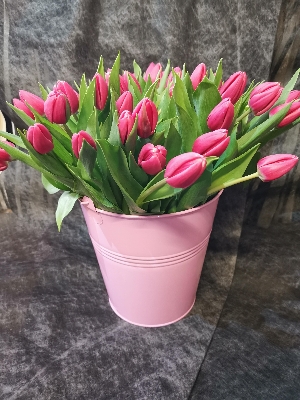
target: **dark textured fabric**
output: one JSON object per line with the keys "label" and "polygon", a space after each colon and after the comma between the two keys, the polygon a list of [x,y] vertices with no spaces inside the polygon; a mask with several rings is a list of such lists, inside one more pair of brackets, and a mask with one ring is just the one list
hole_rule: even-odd
{"label": "dark textured fabric", "polygon": [[[299,399],[299,382],[297,375],[300,363],[299,344],[299,266],[297,245],[299,237],[299,167],[287,177],[270,184],[253,184],[246,203],[247,188],[236,187],[226,190],[221,197],[194,308],[188,316],[176,324],[156,329],[135,327],[119,319],[110,308],[103,282],[79,206],[64,222],[61,233],[57,232],[54,216],[58,195],[49,196],[43,189],[38,173],[15,161],[0,177],[0,400],[59,399],[138,399]],[[38,93],[37,80],[50,88],[56,80],[79,81],[82,71],[92,78],[101,53],[109,67],[121,49],[122,68],[130,69],[133,57],[145,68],[152,61],[165,63],[169,57],[175,66],[186,62],[190,71],[201,61],[214,68],[223,56],[225,77],[237,70],[245,70],[250,80],[268,79],[275,40],[277,44],[272,63],[272,76],[276,79],[274,60],[286,60],[284,50],[290,45],[277,42],[283,36],[276,32],[281,1],[166,1],[156,2],[78,1],[6,1],[0,3],[2,56],[0,63],[0,108],[10,114],[5,102],[17,96],[20,88]],[[271,152],[291,152],[299,155],[298,128],[270,146]],[[295,3],[279,20],[282,27],[292,9],[296,14]],[[297,30],[291,29],[290,43],[297,42]]]}

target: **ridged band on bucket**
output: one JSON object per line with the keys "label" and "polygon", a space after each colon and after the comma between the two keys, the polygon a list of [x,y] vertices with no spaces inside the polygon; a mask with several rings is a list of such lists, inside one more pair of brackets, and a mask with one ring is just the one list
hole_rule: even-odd
{"label": "ridged band on bucket", "polygon": [[209,235],[201,242],[195,246],[183,252],[178,253],[171,255],[162,256],[156,257],[137,257],[125,255],[121,255],[120,253],[105,248],[98,243],[91,237],[92,242],[94,246],[95,251],[101,254],[103,257],[122,264],[128,265],[132,265],[144,267],[157,267],[158,262],[160,266],[164,266],[182,262],[191,258],[195,256],[202,251],[202,249],[206,247],[210,236],[210,232]]}

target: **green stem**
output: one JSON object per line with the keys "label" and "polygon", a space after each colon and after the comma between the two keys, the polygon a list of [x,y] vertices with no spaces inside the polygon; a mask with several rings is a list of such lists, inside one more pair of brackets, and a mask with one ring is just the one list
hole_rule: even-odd
{"label": "green stem", "polygon": [[234,185],[237,184],[259,177],[258,172],[256,172],[254,173],[241,178],[234,180],[230,181],[216,187],[214,187],[210,188],[207,194],[209,196],[221,190]]}
{"label": "green stem", "polygon": [[162,187],[166,184],[166,179],[161,179],[163,180],[159,181],[149,188],[140,194],[140,195],[136,201],[137,206],[141,206],[143,202],[146,198],[157,190]]}
{"label": "green stem", "polygon": [[250,114],[251,110],[250,108],[244,112],[241,116],[236,119],[235,124],[235,125],[237,124],[242,120],[248,115]]}
{"label": "green stem", "polygon": [[73,134],[69,127],[65,124],[63,124],[63,126],[67,134],[71,137],[73,136]]}

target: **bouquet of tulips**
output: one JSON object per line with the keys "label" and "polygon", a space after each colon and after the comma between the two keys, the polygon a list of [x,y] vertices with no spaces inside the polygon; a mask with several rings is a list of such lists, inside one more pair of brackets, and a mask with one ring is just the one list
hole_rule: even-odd
{"label": "bouquet of tulips", "polygon": [[120,53],[112,67],[105,72],[102,56],[95,75],[90,81],[83,75],[75,90],[66,81],[58,81],[51,90],[40,85],[41,97],[22,90],[10,106],[29,127],[15,135],[5,132],[0,132],[6,142],[0,141],[0,171],[5,170],[10,162],[17,159],[41,172],[43,185],[50,194],[63,190],[58,202],[56,218],[59,229],[63,218],[71,211],[76,200],[86,195],[92,200],[96,208],[115,213],[148,215],[170,213],[186,210],[203,204],[223,188],[258,177],[265,182],[276,179],[289,171],[299,161],[296,156],[285,154],[270,155],[259,160],[259,150],[266,143],[300,122],[300,91],[293,90],[299,74],[299,69],[284,89],[278,82],[250,83],[246,90],[247,77],[245,72],[236,72],[225,81],[222,80],[222,59],[218,65],[216,71],[209,70],[201,62],[190,75],[186,68],[171,68],[169,61],[164,71],[161,64],[151,63],[144,74],[137,63],[133,61],[133,72],[124,71],[120,74]]}

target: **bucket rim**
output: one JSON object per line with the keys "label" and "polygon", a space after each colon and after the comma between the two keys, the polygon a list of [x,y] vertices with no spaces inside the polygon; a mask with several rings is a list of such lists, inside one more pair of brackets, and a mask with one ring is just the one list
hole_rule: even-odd
{"label": "bucket rim", "polygon": [[81,207],[87,208],[100,214],[106,215],[112,217],[124,219],[132,219],[130,220],[137,219],[141,220],[143,219],[168,218],[172,218],[172,217],[184,215],[196,212],[201,209],[206,207],[212,203],[218,200],[222,193],[223,193],[224,189],[222,189],[209,201],[200,206],[186,210],[168,214],[142,215],[137,214],[135,215],[122,214],[110,212],[95,208],[91,199],[86,196],[78,199],[80,203]]}

